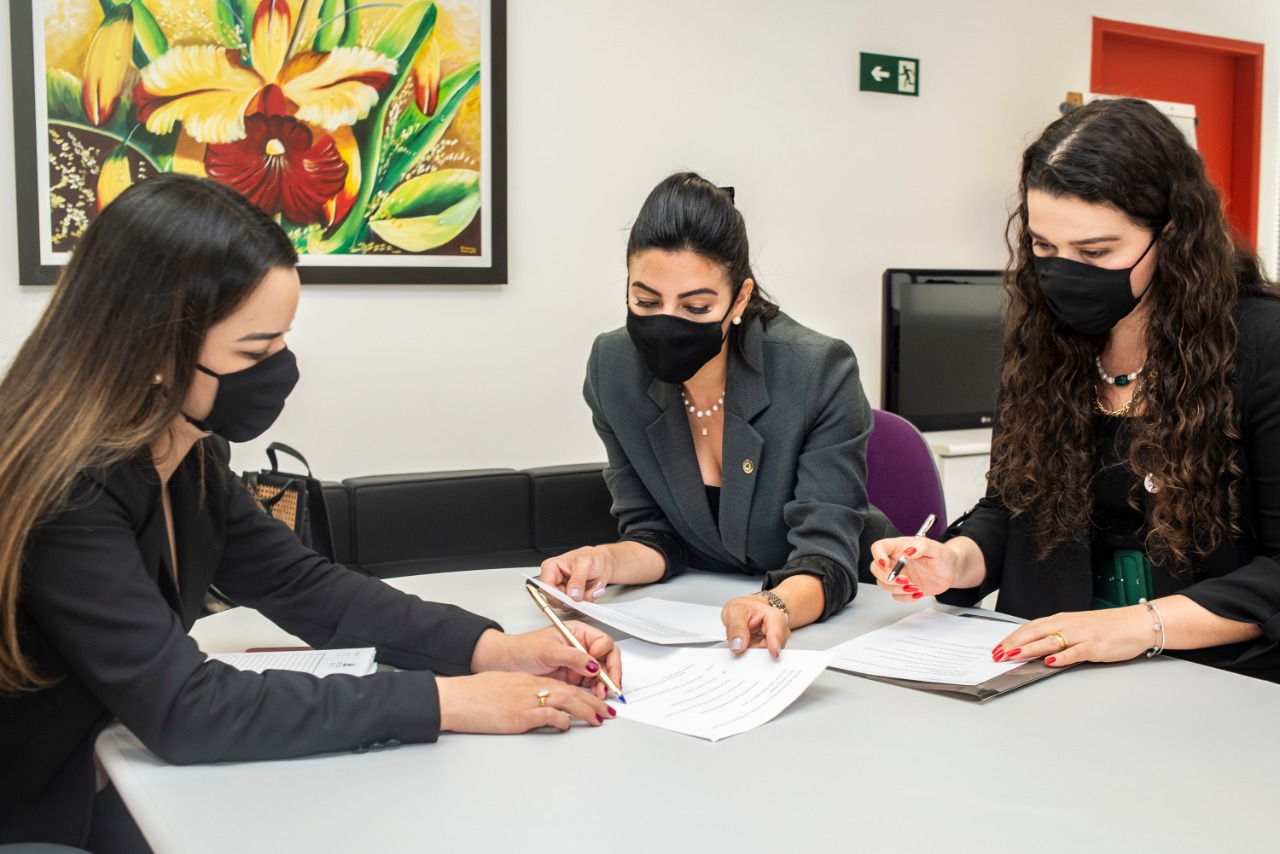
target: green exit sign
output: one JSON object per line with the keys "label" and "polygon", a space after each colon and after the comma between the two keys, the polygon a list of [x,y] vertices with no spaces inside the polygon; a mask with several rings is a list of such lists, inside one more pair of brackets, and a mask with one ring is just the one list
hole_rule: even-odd
{"label": "green exit sign", "polygon": [[861,52],[859,90],[911,96],[919,96],[919,59],[913,58],[885,55]]}

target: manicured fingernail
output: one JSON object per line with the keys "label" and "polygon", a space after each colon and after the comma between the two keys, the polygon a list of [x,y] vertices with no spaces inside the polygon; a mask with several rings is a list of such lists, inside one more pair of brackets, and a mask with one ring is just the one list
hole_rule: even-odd
{"label": "manicured fingernail", "polygon": [[997,644],[993,649],[993,653],[997,651],[999,651],[1003,648],[1002,644]]}
{"label": "manicured fingernail", "polygon": [[597,673],[600,669],[598,664],[594,661],[589,661],[586,665],[586,669],[591,673]]}
{"label": "manicured fingernail", "polygon": [[1021,653],[1021,648],[1017,648],[1007,653],[1007,657],[1011,658],[1015,657]]}
{"label": "manicured fingernail", "polygon": [[593,599],[597,598],[604,593],[604,588],[598,588],[593,590],[591,594]]}
{"label": "manicured fingernail", "polygon": [[924,594],[920,592],[916,592],[912,594],[911,598],[913,599],[917,599],[922,598]]}
{"label": "manicured fingernail", "polygon": [[998,650],[992,654],[993,660],[999,662],[1004,658],[1005,654]]}
{"label": "manicured fingernail", "polygon": [[908,579],[900,575],[896,580],[897,583],[901,585],[905,585],[909,583]]}
{"label": "manicured fingernail", "polygon": [[881,567],[887,567],[887,561],[882,558],[878,560],[878,562]]}
{"label": "manicured fingernail", "polygon": [[611,717],[616,716],[616,710],[612,707],[607,705],[606,707]]}
{"label": "manicured fingernail", "polygon": [[907,556],[912,556],[917,552],[916,548],[912,547],[907,549],[904,553]]}
{"label": "manicured fingernail", "polygon": [[907,585],[903,587],[904,592],[912,593],[917,592],[918,588],[912,585]]}
{"label": "manicured fingernail", "polygon": [[570,594],[571,598],[577,600],[581,598],[581,591],[578,587],[570,590]]}
{"label": "manicured fingernail", "polygon": [[743,649],[744,643],[742,638],[736,637],[731,640],[730,646],[735,651]]}
{"label": "manicured fingernail", "polygon": [[1056,661],[1056,657],[1049,657],[1044,660],[1047,665],[1053,665]]}
{"label": "manicured fingernail", "polygon": [[597,714],[596,716],[595,716],[598,723],[603,723],[604,719],[603,717]]}

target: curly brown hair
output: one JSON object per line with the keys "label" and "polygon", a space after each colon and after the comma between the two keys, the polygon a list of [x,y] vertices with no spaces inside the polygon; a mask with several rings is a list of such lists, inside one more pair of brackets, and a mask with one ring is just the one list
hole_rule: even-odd
{"label": "curly brown hair", "polygon": [[1069,542],[1087,542],[1092,504],[1090,482],[1096,450],[1093,429],[1095,362],[1107,335],[1085,336],[1055,317],[1038,285],[1029,233],[1027,195],[1030,190],[1112,206],[1158,237],[1156,270],[1146,297],[1153,305],[1146,334],[1148,373],[1143,416],[1125,420],[1129,446],[1127,465],[1140,483],[1148,472],[1160,486],[1151,496],[1144,547],[1153,562],[1186,572],[1238,529],[1240,467],[1236,459],[1240,434],[1233,417],[1238,332],[1232,310],[1244,295],[1274,295],[1254,255],[1233,241],[1217,192],[1206,178],[1203,161],[1169,119],[1143,100],[1100,100],[1071,112],[1051,124],[1023,155],[1017,208],[1011,213],[1006,237],[1010,258],[1005,277],[1005,334],[998,421],[988,481],[1013,516],[1028,515],[1040,557]]}

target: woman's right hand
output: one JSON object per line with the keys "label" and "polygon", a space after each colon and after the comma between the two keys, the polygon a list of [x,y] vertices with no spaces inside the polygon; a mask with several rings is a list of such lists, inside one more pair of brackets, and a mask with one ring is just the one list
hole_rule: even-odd
{"label": "woman's right hand", "polygon": [[[573,718],[578,718],[595,727],[617,714],[605,701],[582,689],[555,679],[511,672],[486,672],[475,675],[437,679],[442,731],[494,734],[520,733],[546,726],[563,731],[568,730]],[[549,692],[544,705],[540,705],[538,693],[544,689]]]}
{"label": "woman's right hand", "polygon": [[[961,555],[948,544],[923,537],[899,537],[879,540],[871,546],[872,562],[870,569],[877,579],[879,587],[891,593],[896,600],[907,602],[927,596],[935,596],[954,586],[963,562]],[[893,583],[886,581],[893,567],[903,555],[907,558],[906,564]]]}
{"label": "woman's right hand", "polygon": [[603,593],[613,574],[616,561],[605,546],[588,546],[576,549],[548,559],[541,564],[540,580],[545,584],[555,587],[575,601],[592,601]]}

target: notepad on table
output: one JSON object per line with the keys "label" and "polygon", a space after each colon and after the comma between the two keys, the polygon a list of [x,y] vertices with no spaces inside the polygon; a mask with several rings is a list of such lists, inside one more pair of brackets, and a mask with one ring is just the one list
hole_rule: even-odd
{"label": "notepad on table", "polygon": [[536,579],[529,578],[548,596],[565,606],[573,609],[605,625],[647,642],[663,645],[709,643],[725,640],[725,630],[720,618],[721,608],[652,598],[647,598],[607,605],[571,599],[559,590]]}
{"label": "notepad on table", "polygon": [[318,677],[340,674],[359,676],[369,675],[376,671],[375,648],[360,648],[321,650],[281,650],[261,652],[227,653],[213,653],[208,655],[208,659],[223,662],[240,670],[260,673],[267,670],[284,670],[309,673]]}

